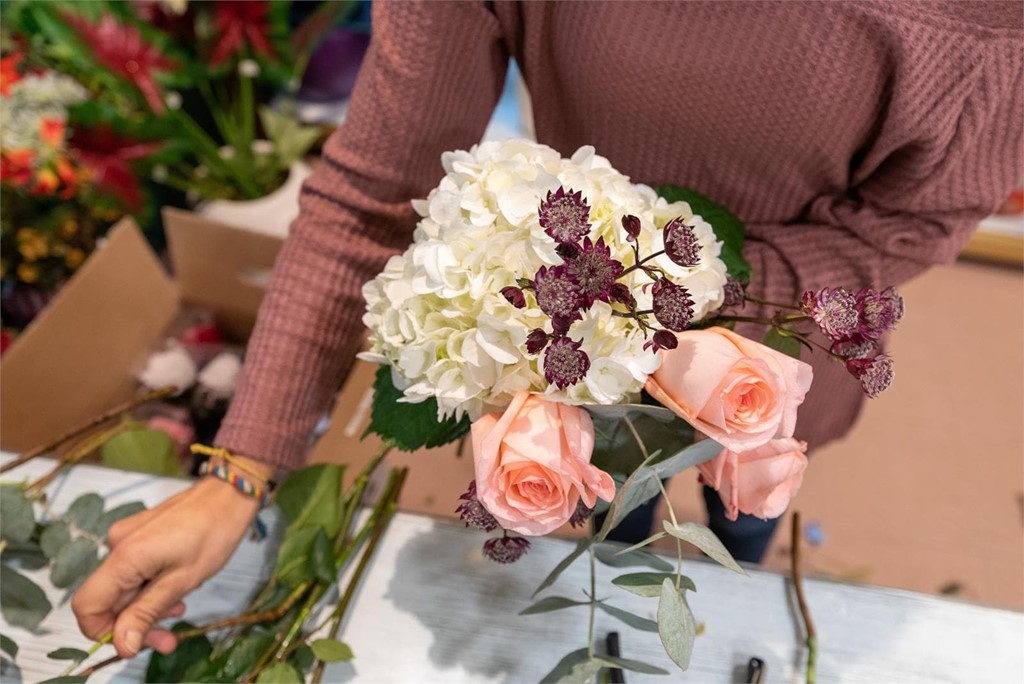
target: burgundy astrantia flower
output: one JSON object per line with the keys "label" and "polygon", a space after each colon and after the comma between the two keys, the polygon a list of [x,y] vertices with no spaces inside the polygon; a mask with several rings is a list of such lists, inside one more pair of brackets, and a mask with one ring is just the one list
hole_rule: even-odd
{"label": "burgundy astrantia flower", "polygon": [[569,519],[569,524],[574,528],[583,526],[592,515],[594,511],[594,508],[588,507],[581,497],[578,501],[575,511]]}
{"label": "burgundy astrantia flower", "polygon": [[506,300],[515,307],[520,309],[525,307],[526,303],[525,297],[522,289],[514,286],[509,286],[502,288],[501,293]]}
{"label": "burgundy astrantia flower", "polygon": [[483,546],[484,555],[491,560],[498,563],[507,564],[515,562],[525,555],[530,545],[529,540],[523,537],[509,536],[507,534],[502,537],[493,538],[486,541]]}
{"label": "burgundy astrantia flower", "polygon": [[587,237],[584,241],[576,258],[566,264],[567,271],[579,294],[581,308],[588,309],[598,300],[606,302],[610,302],[612,289],[623,270],[622,263],[612,258],[610,249],[600,237],[595,244]]}
{"label": "burgundy astrantia flower", "polygon": [[874,355],[876,351],[876,343],[871,340],[863,338],[858,335],[855,335],[848,339],[835,341],[830,348],[831,352],[845,359],[850,359],[863,358]]}
{"label": "burgundy astrantia flower", "polygon": [[871,339],[877,339],[886,332],[893,329],[904,313],[904,303],[902,298],[894,288],[890,287],[882,292],[878,292],[866,288],[859,291],[856,295],[856,309],[859,315],[859,331],[862,336]]}
{"label": "burgundy astrantia flower", "polygon": [[538,305],[544,313],[551,317],[560,316],[575,318],[580,305],[580,296],[576,285],[569,276],[565,264],[553,268],[541,267],[536,274],[534,281],[534,289]]}
{"label": "burgundy astrantia flower", "polygon": [[569,262],[576,258],[580,252],[580,248],[578,244],[570,242],[566,242],[557,244],[555,251],[563,261]]}
{"label": "burgundy astrantia flower", "polygon": [[892,358],[884,354],[880,354],[874,357],[859,359],[851,359],[846,362],[847,370],[859,380],[865,393],[870,397],[875,397],[890,386],[894,378],[894,366]]}
{"label": "burgundy astrantia flower", "polygon": [[844,288],[824,288],[818,292],[806,291],[802,296],[802,309],[807,315],[811,316],[825,334],[833,340],[840,340],[847,339],[858,331],[858,324],[859,316],[856,306],[856,298],[850,291]]}
{"label": "burgundy astrantia flower", "polygon": [[628,286],[623,283],[616,283],[611,287],[610,296],[611,301],[621,303],[633,309],[636,305],[636,301]]}
{"label": "burgundy astrantia flower", "polygon": [[677,265],[688,267],[696,266],[700,260],[700,246],[692,227],[686,224],[681,217],[677,217],[666,225],[663,232],[663,238],[666,255]]}
{"label": "burgundy astrantia flower", "polygon": [[627,242],[634,242],[638,237],[641,231],[642,225],[640,219],[634,215],[624,215],[621,222],[623,228],[627,234]]}
{"label": "burgundy astrantia flower", "polygon": [[656,353],[663,349],[668,350],[675,349],[678,345],[678,340],[673,332],[666,330],[658,330],[653,334],[652,339],[646,341],[643,346],[644,351],[649,349]]}
{"label": "burgundy astrantia flower", "polygon": [[533,354],[539,354],[547,344],[549,335],[543,330],[538,328],[531,331],[527,337],[526,346],[528,353]]}
{"label": "burgundy astrantia flower", "polygon": [[79,15],[65,11],[60,13],[64,20],[75,32],[83,43],[90,47],[97,61],[118,75],[132,82],[140,91],[153,111],[159,114],[164,113],[164,105],[159,89],[154,80],[155,73],[174,70],[178,64],[161,54],[154,44],[146,42],[136,27],[120,23],[112,14],[104,14],[97,25]]}
{"label": "burgundy astrantia flower", "polygon": [[581,344],[567,337],[559,337],[548,345],[543,362],[545,378],[548,382],[554,384],[560,389],[576,383],[584,377],[590,368],[590,360],[586,353],[580,349]]}
{"label": "burgundy astrantia flower", "polygon": [[686,288],[671,282],[667,279],[663,278],[654,283],[652,290],[653,310],[654,315],[660,324],[672,331],[680,332],[686,329],[689,325],[693,315],[693,303]]}
{"label": "burgundy astrantia flower", "polygon": [[553,193],[549,191],[546,198],[539,207],[539,224],[552,239],[560,243],[576,243],[590,231],[589,216],[590,206],[582,199],[582,192],[575,192],[571,189],[567,192],[561,187]]}
{"label": "burgundy astrantia flower", "polygon": [[724,298],[723,307],[740,307],[744,305],[746,298],[745,290],[741,282],[730,274],[727,278],[724,288]]}
{"label": "burgundy astrantia flower", "polygon": [[238,50],[247,41],[255,51],[268,58],[275,58],[275,53],[269,39],[268,13],[270,9],[270,2],[252,0],[222,0],[215,3],[214,16],[215,33],[219,38],[210,59],[211,65],[218,65]]}
{"label": "burgundy astrantia flower", "polygon": [[477,497],[476,483],[474,479],[469,484],[467,491],[458,498],[463,501],[455,510],[467,527],[474,527],[489,532],[499,528],[500,526],[496,519],[489,513]]}

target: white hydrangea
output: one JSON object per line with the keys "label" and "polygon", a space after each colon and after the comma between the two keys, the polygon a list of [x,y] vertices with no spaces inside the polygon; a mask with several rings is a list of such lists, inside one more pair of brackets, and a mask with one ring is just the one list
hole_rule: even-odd
{"label": "white hydrangea", "polygon": [[21,149],[38,150],[41,145],[40,126],[43,119],[65,122],[67,118],[67,107],[85,100],[89,94],[78,82],[66,76],[47,71],[41,74],[29,73],[12,85],[8,95],[0,98],[0,121],[4,122],[0,130],[0,147],[6,150]]}
{"label": "white hydrangea", "polygon": [[[561,265],[555,243],[539,225],[538,208],[548,192],[562,187],[581,192],[590,207],[591,239],[603,238],[615,258],[628,268],[635,260],[620,221],[625,214],[637,215],[644,225],[639,240],[641,257],[663,249],[660,227],[679,215],[692,225],[702,247],[699,266],[683,268],[661,255],[654,262],[688,290],[694,303],[694,321],[703,318],[723,304],[726,267],[719,257],[721,246],[710,227],[683,202],[668,203],[647,186],[632,183],[591,147],[582,147],[568,160],[550,147],[523,140],[482,143],[467,151],[448,152],[441,158],[446,175],[426,199],[412,203],[421,217],[411,246],[400,256],[392,257],[379,275],[362,288],[368,308],[363,320],[371,331],[371,350],[360,357],[392,366],[395,384],[404,390],[406,401],[417,402],[436,397],[440,416],[468,414],[473,421],[483,413],[504,409],[518,390],[543,392],[553,399],[576,404],[610,404],[635,401],[647,377],[659,367],[659,356],[642,348],[647,339],[634,320],[612,315],[612,306],[598,301],[568,332],[592,361],[584,380],[560,390],[544,380],[543,356],[526,352],[526,337],[535,327],[551,331],[549,318],[541,312],[530,292],[524,309],[513,308],[499,292],[522,278],[532,279],[539,267]],[[651,308],[650,279],[638,270],[624,277],[642,310]]]}

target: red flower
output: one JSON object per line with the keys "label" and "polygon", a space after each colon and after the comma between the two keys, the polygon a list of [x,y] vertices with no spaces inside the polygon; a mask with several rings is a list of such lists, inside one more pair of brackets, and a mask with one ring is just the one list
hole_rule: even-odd
{"label": "red flower", "polygon": [[43,117],[40,122],[40,135],[44,144],[51,147],[57,147],[63,142],[65,129],[65,122],[59,119]]}
{"label": "red flower", "polygon": [[216,31],[220,36],[210,60],[211,65],[218,65],[241,46],[246,39],[256,51],[268,58],[273,58],[275,53],[268,36],[269,27],[267,17],[270,8],[269,3],[252,0],[222,0],[215,3],[215,15],[214,22]]}
{"label": "red flower", "polygon": [[15,52],[5,57],[0,57],[0,95],[7,96],[10,94],[11,86],[21,80],[22,76],[18,69],[22,56],[21,52]]}
{"label": "red flower", "polygon": [[142,193],[136,176],[129,163],[143,158],[155,152],[161,147],[161,143],[151,142],[141,142],[130,140],[116,133],[107,125],[86,129],[75,129],[70,142],[75,150],[82,165],[90,171],[92,182],[101,189],[111,193],[124,203],[131,210],[138,209],[142,203]]}
{"label": "red flower", "polygon": [[105,14],[97,25],[79,16],[64,11],[63,18],[75,31],[80,39],[91,48],[97,60],[112,71],[130,81],[139,89],[154,112],[162,115],[164,106],[159,90],[153,78],[155,73],[175,69],[177,64],[161,54],[155,46],[145,41],[137,28],[120,23],[111,15]]}
{"label": "red flower", "polygon": [[30,149],[6,150],[0,157],[0,180],[9,181],[17,186],[26,185],[33,177],[33,161],[36,153]]}

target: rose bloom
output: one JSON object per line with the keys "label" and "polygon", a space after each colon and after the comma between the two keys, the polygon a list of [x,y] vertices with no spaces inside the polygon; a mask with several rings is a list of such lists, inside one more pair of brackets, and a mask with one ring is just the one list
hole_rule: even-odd
{"label": "rose bloom", "polygon": [[725,507],[728,520],[736,520],[740,511],[764,519],[778,517],[785,511],[791,498],[795,495],[801,484],[808,461],[805,455],[806,443],[792,438],[774,439],[762,446],[750,451],[738,453],[725,449],[718,456],[697,466],[705,484],[717,490]]}
{"label": "rose bloom", "polygon": [[594,442],[593,424],[588,412],[578,407],[550,401],[526,391],[519,391],[503,414],[486,414],[471,425],[471,438],[474,454],[478,499],[505,529],[528,535],[544,535],[556,529],[569,520],[581,498],[586,506],[593,508],[598,497],[610,502],[616,491],[611,477],[590,463]]}
{"label": "rose bloom", "polygon": [[732,451],[741,452],[756,448],[777,437],[792,437],[798,410],[811,384],[812,372],[810,365],[720,327],[677,333],[678,347],[661,351],[662,365],[646,382],[646,389],[654,398],[702,432]]}

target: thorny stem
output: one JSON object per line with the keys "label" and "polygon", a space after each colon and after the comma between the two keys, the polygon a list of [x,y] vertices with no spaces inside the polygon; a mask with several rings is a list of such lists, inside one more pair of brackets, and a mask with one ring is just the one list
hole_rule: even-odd
{"label": "thorny stem", "polygon": [[165,387],[150,392],[138,398],[125,402],[77,427],[50,443],[26,451],[19,457],[0,466],[0,474],[19,466],[43,454],[51,452],[61,445],[133,409],[145,404],[166,397],[178,391],[176,387]]}
{"label": "thorny stem", "polygon": [[803,589],[800,550],[800,515],[799,511],[794,511],[791,519],[792,523],[791,532],[791,564],[792,576],[800,612],[807,636],[805,642],[808,649],[808,655],[806,675],[806,684],[814,684],[816,676],[817,640],[815,627],[809,611]]}

